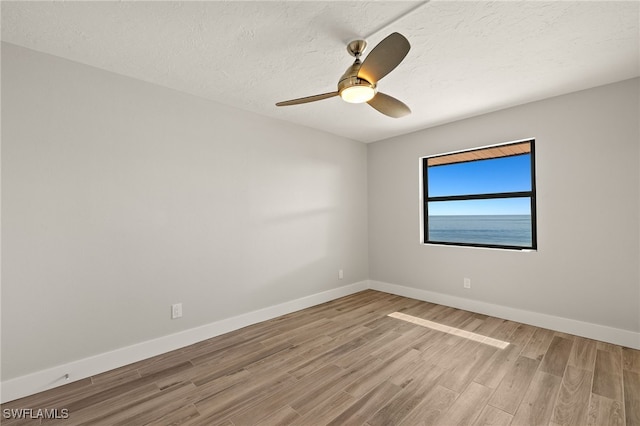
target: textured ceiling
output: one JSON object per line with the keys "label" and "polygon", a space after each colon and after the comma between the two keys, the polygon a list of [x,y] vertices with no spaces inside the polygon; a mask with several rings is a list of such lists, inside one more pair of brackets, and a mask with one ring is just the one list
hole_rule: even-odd
{"label": "textured ceiling", "polygon": [[[640,1],[621,2],[571,1],[464,2],[460,1],[404,2],[319,2],[313,1],[207,2],[2,2],[2,40],[185,92],[253,112],[359,140],[369,142],[519,104],[638,76],[640,59]],[[406,36],[413,47],[401,65],[379,83],[379,90],[398,98],[410,106],[414,114],[400,119],[387,118],[365,104],[353,105],[336,98],[298,106],[276,108],[274,102],[336,90],[337,79],[353,61],[344,48],[349,40],[366,37],[370,48],[394,30]]]}

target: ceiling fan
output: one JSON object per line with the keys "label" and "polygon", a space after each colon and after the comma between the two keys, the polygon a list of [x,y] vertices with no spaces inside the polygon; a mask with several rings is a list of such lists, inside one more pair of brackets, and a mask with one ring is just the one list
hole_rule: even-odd
{"label": "ceiling fan", "polygon": [[410,45],[407,39],[399,33],[392,33],[379,43],[361,63],[360,57],[368,44],[363,40],[355,40],[349,43],[347,47],[348,52],[356,58],[354,62],[339,79],[337,91],[306,97],[276,103],[276,106],[285,106],[294,105],[317,101],[337,96],[350,103],[367,103],[381,113],[394,118],[399,118],[411,113],[409,107],[395,98],[377,91],[377,83],[399,65],[410,49]]}

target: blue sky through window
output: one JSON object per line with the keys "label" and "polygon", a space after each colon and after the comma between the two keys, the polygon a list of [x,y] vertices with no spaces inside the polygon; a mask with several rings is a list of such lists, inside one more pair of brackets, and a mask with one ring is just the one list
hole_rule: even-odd
{"label": "blue sky through window", "polygon": [[531,190],[530,154],[458,163],[428,167],[429,197],[441,196],[462,195],[506,192],[527,191]]}
{"label": "blue sky through window", "polygon": [[446,215],[530,215],[530,198],[525,198],[491,199],[481,200],[445,201],[428,203],[429,216]]}
{"label": "blue sky through window", "polygon": [[[531,191],[531,154],[521,155],[428,167],[428,193],[430,197],[527,191]],[[530,198],[522,198],[429,202],[429,215],[517,215],[530,214]]]}

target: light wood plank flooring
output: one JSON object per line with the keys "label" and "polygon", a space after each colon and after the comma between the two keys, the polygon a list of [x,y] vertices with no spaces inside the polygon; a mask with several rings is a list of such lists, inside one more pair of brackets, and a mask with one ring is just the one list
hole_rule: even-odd
{"label": "light wood plank flooring", "polygon": [[[50,409],[69,410],[68,420],[5,420],[1,424],[128,425],[258,425],[557,425],[640,425],[640,351],[439,305],[369,290],[255,325],[169,353],[3,405],[1,409]],[[473,338],[485,336],[510,343],[504,350]],[[397,312],[426,320],[417,324],[386,315]],[[423,326],[428,321],[454,328],[445,332]]]}

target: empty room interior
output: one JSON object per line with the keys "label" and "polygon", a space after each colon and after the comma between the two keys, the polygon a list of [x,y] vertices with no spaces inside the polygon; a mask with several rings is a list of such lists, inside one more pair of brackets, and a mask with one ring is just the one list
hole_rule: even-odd
{"label": "empty room interior", "polygon": [[640,425],[640,1],[438,1],[413,1],[1,2],[1,424],[121,425],[579,425]]}

